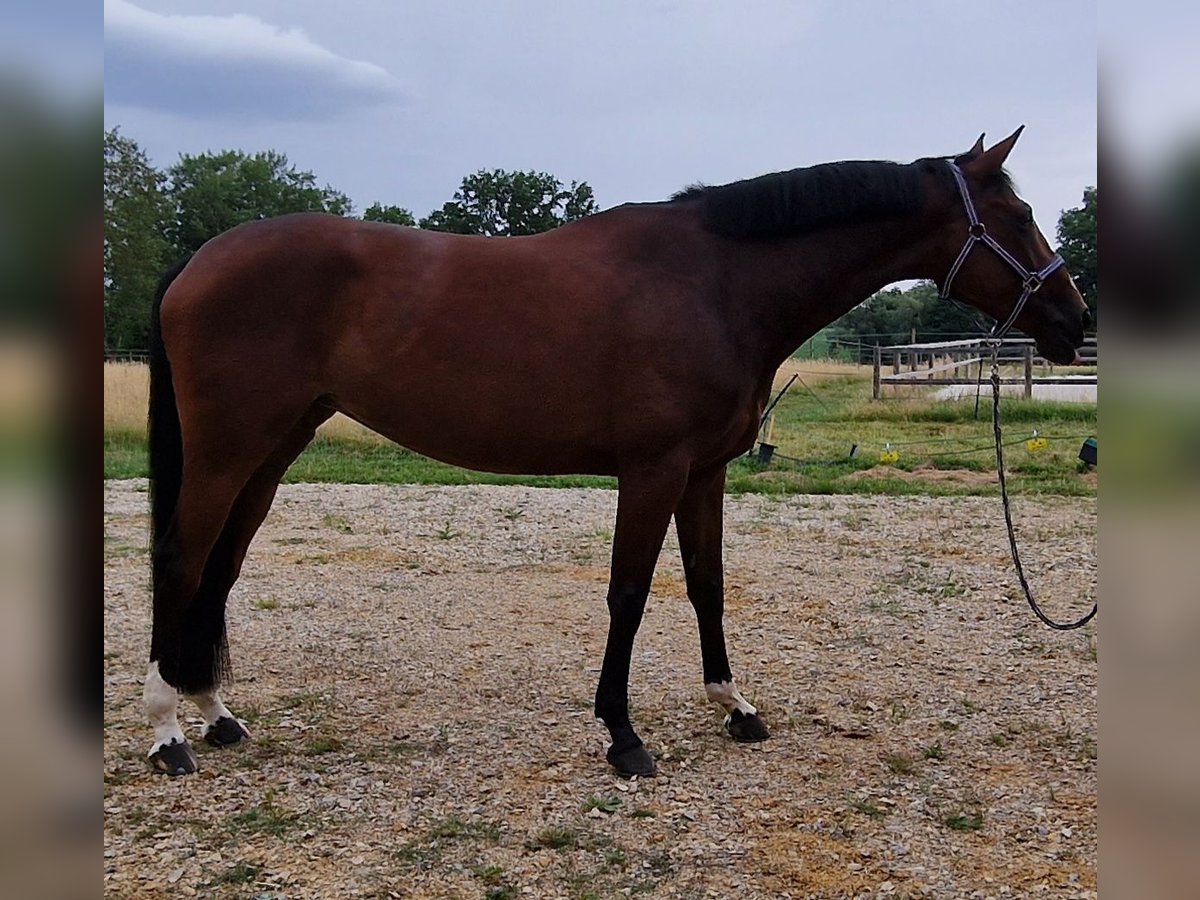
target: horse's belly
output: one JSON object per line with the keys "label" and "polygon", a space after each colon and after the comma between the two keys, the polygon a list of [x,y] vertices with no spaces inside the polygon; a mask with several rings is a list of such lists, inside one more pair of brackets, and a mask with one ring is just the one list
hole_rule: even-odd
{"label": "horse's belly", "polygon": [[436,394],[397,399],[385,407],[353,401],[336,401],[339,410],[400,445],[441,462],[475,470],[506,474],[616,474],[616,449],[612,434],[592,426],[584,415],[554,405],[475,396],[458,403],[446,396],[439,404]]}

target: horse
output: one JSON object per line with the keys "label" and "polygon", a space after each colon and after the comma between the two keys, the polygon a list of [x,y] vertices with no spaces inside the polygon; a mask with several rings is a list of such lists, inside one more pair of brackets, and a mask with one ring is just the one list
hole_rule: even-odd
{"label": "horse", "polygon": [[609,627],[594,707],[610,736],[606,759],[621,776],[652,776],[656,763],[629,719],[628,686],[632,650],[665,535],[674,516],[688,596],[698,624],[704,692],[725,711],[724,727],[735,741],[762,741],[770,731],[733,678],[723,632],[722,513],[726,465],[752,448],[776,370],[806,339],[890,282],[928,278],[997,320],[1011,319],[1054,363],[1073,363],[1089,320],[1085,302],[1015,191],[1004,165],[1022,130],[985,150],[982,134],[968,152],[911,162],[843,161],[780,172],[720,186],[693,186],[665,201],[622,205],[537,235],[502,239],[448,234],[318,214],[296,214],[246,223],[217,236],[164,276],[153,307],[149,421],[153,618],[144,703],[155,736],[148,757],[154,769],[179,776],[196,771],[196,757],[175,716],[181,694],[195,702],[204,718],[203,739],[221,747],[249,736],[218,693],[230,671],[224,618],[227,598],[284,474],[326,419],[338,411],[401,445],[449,464],[488,472],[547,475],[577,473],[616,476],[618,496],[607,598]]}

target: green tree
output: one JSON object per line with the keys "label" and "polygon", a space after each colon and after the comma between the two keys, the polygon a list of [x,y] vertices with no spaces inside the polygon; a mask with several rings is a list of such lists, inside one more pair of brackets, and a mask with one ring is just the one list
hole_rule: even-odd
{"label": "green tree", "polygon": [[366,221],[372,221],[409,226],[413,226],[417,224],[413,214],[406,208],[390,205],[382,205],[377,201],[365,210],[362,217]]}
{"label": "green tree", "polygon": [[170,178],[169,194],[176,206],[176,219],[168,230],[168,236],[180,252],[194,252],[209,239],[242,222],[295,212],[316,211],[348,216],[352,208],[348,196],[328,186],[320,187],[313,173],[295,169],[284,154],[271,150],[250,155],[240,151],[183,155],[168,171]]}
{"label": "green tree", "polygon": [[572,181],[568,187],[551,174],[532,171],[508,171],[497,169],[480,171],[465,177],[451,200],[421,220],[420,227],[431,230],[491,236],[514,236],[540,233],[592,214],[597,209],[591,187],[585,182]]}
{"label": "green tree", "polygon": [[1058,224],[1057,234],[1060,245],[1059,251],[1094,317],[1097,312],[1098,291],[1097,286],[1097,191],[1095,187],[1087,187],[1084,192],[1082,206],[1063,211]]}
{"label": "green tree", "polygon": [[116,349],[139,349],[147,346],[153,294],[164,269],[169,264],[173,251],[163,232],[172,218],[172,205],[164,192],[165,176],[151,165],[145,152],[131,139],[113,129],[104,133],[103,199],[105,224],[103,252],[105,337],[107,346]]}
{"label": "green tree", "polygon": [[862,341],[866,344],[896,344],[909,342],[915,329],[920,340],[950,339],[965,334],[981,334],[984,329],[982,315],[972,310],[939,298],[936,284],[925,280],[903,290],[895,287],[878,292],[835,322],[830,328],[831,335],[838,338]]}

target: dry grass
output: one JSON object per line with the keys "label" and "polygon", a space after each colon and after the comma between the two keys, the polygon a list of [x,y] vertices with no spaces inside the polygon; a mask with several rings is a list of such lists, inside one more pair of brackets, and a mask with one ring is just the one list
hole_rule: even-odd
{"label": "dry grass", "polygon": [[785,361],[777,371],[774,381],[775,390],[782,387],[795,373],[808,384],[836,378],[855,377],[861,376],[870,377],[872,367],[832,360],[813,360],[792,358]]}
{"label": "dry grass", "polygon": [[[104,427],[106,433],[133,433],[144,436],[148,403],[149,377],[148,367],[144,363],[106,362],[104,366]],[[341,414],[337,414],[319,429],[320,436],[381,443],[387,440]]]}
{"label": "dry grass", "polygon": [[104,362],[104,432],[128,432],[145,433],[149,385],[149,370],[145,364],[125,362]]}
{"label": "dry grass", "polygon": [[[106,362],[104,366],[104,384],[105,396],[104,425],[106,433],[118,432],[144,434],[148,399],[149,379],[148,368],[144,363]],[[793,374],[797,374],[808,384],[830,379],[869,374],[869,367],[829,360],[811,360],[789,359],[781,366],[775,378],[775,389],[780,388]],[[320,428],[319,435],[327,438],[350,439],[379,443],[387,441],[374,432],[340,414],[336,415]]]}

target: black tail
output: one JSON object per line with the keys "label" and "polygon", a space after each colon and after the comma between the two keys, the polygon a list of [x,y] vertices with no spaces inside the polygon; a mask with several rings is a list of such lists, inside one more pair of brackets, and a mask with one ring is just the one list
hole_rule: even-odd
{"label": "black tail", "polygon": [[[152,305],[150,339],[150,389],[148,423],[152,547],[157,547],[167,530],[175,510],[181,485],[183,457],[181,431],[170,364],[162,342],[160,319],[160,307],[166,291],[190,260],[189,256],[173,266],[161,279]],[[152,554],[156,570],[160,563],[158,555]],[[155,570],[154,574],[156,583],[161,573]]]}

